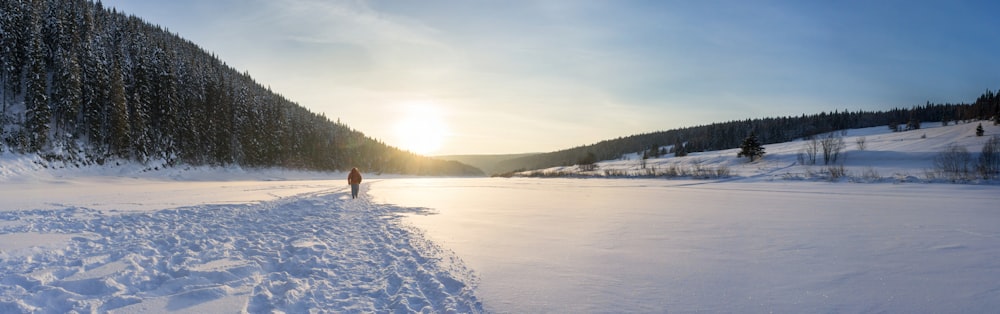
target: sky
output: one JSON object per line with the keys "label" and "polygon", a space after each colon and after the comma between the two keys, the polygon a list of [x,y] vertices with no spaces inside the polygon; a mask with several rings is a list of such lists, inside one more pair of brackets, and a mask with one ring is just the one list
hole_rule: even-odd
{"label": "sky", "polygon": [[1000,1],[662,1],[560,0],[535,1],[189,0],[104,0],[103,5],[163,27],[216,54],[223,61],[294,102],[393,146],[428,155],[548,152],[625,136],[741,119],[798,115],[841,110],[878,110],[934,103],[972,102],[987,89],[1000,89],[1000,18]]}

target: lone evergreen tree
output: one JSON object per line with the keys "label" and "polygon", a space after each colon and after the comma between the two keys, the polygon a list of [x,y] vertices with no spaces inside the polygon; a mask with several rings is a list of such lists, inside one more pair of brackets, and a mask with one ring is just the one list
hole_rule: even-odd
{"label": "lone evergreen tree", "polygon": [[976,129],[976,136],[983,136],[985,133],[984,128],[983,128],[981,123],[979,123]]}
{"label": "lone evergreen tree", "polygon": [[745,138],[740,146],[741,150],[738,154],[738,157],[748,157],[751,162],[755,161],[760,158],[765,154],[765,150],[760,143],[755,133],[751,132],[751,134]]}

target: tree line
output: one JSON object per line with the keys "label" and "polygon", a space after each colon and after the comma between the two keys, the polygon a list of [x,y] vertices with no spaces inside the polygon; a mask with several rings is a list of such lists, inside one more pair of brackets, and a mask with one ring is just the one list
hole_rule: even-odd
{"label": "tree line", "polygon": [[0,2],[0,149],[25,154],[34,154],[75,165],[100,164],[115,160],[132,160],[147,163],[206,165],[238,165],[250,167],[280,167],[317,170],[344,170],[356,166],[367,171],[414,174],[481,175],[481,170],[460,163],[436,160],[391,147],[345,125],[310,111],[258,83],[247,73],[241,73],[193,43],[160,27],[88,0],[26,0]]}
{"label": "tree line", "polygon": [[[995,123],[1000,123],[1000,93],[988,90],[971,103],[949,104],[934,104],[928,103],[907,108],[895,108],[883,111],[837,111],[808,115],[738,120],[628,136],[558,151],[516,158],[500,162],[495,168],[497,173],[573,165],[592,154],[599,160],[614,160],[626,154],[646,151],[646,155],[661,155],[665,153],[676,153],[678,157],[691,152],[713,151],[740,147],[749,135],[753,134],[760,145],[786,142],[802,138],[809,138],[839,130],[884,126],[897,131],[919,128],[921,122],[935,122],[952,123],[991,119]],[[661,151],[668,146],[670,151]]]}

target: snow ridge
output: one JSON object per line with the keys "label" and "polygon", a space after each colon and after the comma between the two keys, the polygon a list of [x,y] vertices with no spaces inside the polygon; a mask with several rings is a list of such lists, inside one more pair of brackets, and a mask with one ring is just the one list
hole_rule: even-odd
{"label": "snow ridge", "polygon": [[0,235],[18,233],[63,234],[74,235],[62,249],[0,252],[0,312],[103,312],[172,311],[195,312],[224,308],[244,312],[304,312],[312,310],[344,312],[482,312],[482,306],[474,294],[476,278],[457,258],[424,239],[419,232],[398,222],[400,215],[417,209],[372,204],[367,196],[353,201],[342,192],[324,191],[255,204],[235,205],[203,205],[141,213],[106,212],[74,206],[62,209],[0,212]]}

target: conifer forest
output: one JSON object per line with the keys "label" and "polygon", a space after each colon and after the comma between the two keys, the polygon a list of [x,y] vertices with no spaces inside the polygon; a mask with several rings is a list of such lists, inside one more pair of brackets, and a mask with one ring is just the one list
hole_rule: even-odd
{"label": "conifer forest", "polygon": [[394,148],[323,115],[314,113],[257,82],[247,73],[240,73],[211,53],[165,29],[88,0],[0,0],[0,151],[38,155],[49,161],[79,166],[127,160],[165,167],[180,165],[229,165],[335,171],[358,167],[368,172],[417,174],[482,175],[478,169],[460,163],[437,160]]}

